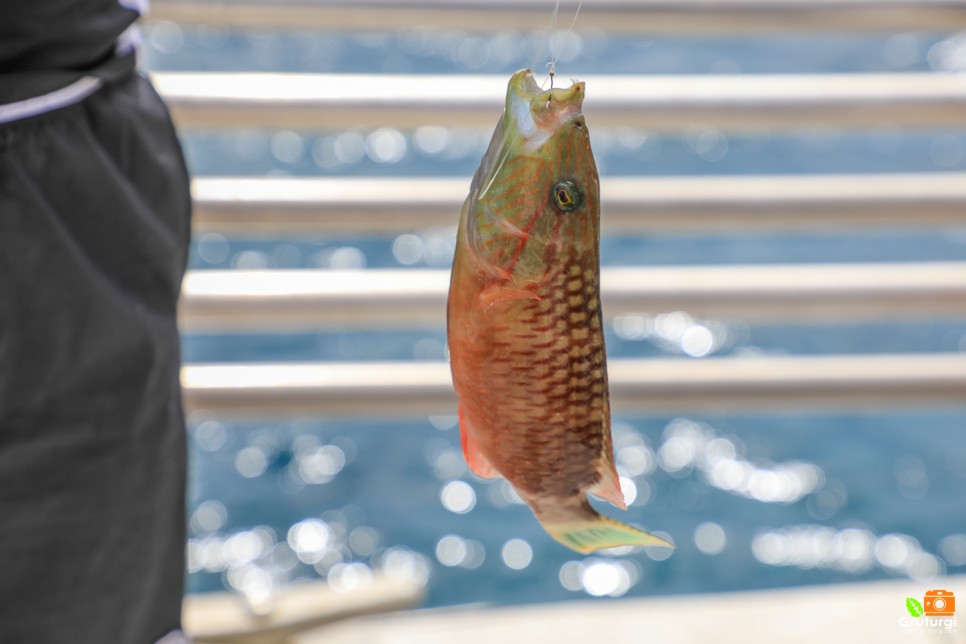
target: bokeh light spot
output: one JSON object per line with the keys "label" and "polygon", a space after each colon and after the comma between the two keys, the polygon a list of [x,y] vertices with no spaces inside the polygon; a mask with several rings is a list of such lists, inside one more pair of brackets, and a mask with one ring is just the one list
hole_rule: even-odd
{"label": "bokeh light spot", "polygon": [[476,494],[472,487],[466,482],[457,480],[446,483],[441,490],[440,495],[441,502],[446,509],[457,514],[464,514],[472,510],[476,503]]}
{"label": "bokeh light spot", "polygon": [[533,552],[529,543],[523,539],[515,538],[507,541],[503,546],[501,550],[501,556],[505,565],[514,570],[521,570],[527,567],[531,564],[533,557]]}

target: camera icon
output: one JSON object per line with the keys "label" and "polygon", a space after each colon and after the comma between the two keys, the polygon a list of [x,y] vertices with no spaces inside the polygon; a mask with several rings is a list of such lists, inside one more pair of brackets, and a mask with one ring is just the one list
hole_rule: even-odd
{"label": "camera icon", "polygon": [[955,596],[951,591],[938,589],[927,591],[924,596],[924,612],[926,616],[952,616],[955,611]]}

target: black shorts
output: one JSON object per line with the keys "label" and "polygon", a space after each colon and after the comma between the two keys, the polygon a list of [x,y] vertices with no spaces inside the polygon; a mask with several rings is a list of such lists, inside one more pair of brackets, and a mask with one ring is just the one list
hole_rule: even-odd
{"label": "black shorts", "polygon": [[107,83],[79,102],[48,112],[0,125],[0,642],[140,644],[157,640],[179,626],[184,580],[186,442],[180,391],[176,309],[189,241],[190,201],[187,171],[167,111],[148,81],[134,72]]}

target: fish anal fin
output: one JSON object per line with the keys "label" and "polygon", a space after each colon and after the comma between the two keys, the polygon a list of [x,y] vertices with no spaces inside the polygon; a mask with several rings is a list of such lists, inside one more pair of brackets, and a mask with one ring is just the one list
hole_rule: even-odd
{"label": "fish anal fin", "polygon": [[618,476],[616,470],[613,465],[607,466],[605,465],[600,472],[601,477],[598,483],[591,487],[588,491],[592,494],[611,503],[622,510],[626,510],[627,507],[624,495],[621,489]]}
{"label": "fish anal fin", "polygon": [[483,478],[494,478],[501,475],[492,465],[479,448],[474,439],[466,416],[460,407],[459,414],[459,421],[462,449],[465,461],[473,473]]}

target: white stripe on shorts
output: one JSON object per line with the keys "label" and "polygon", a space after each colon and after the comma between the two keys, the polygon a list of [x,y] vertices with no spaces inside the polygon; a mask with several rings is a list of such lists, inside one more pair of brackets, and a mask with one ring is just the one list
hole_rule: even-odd
{"label": "white stripe on shorts", "polygon": [[0,105],[0,124],[11,122],[39,115],[69,106],[86,98],[99,89],[103,83],[102,79],[91,76],[86,76],[62,88],[43,95],[8,104]]}

